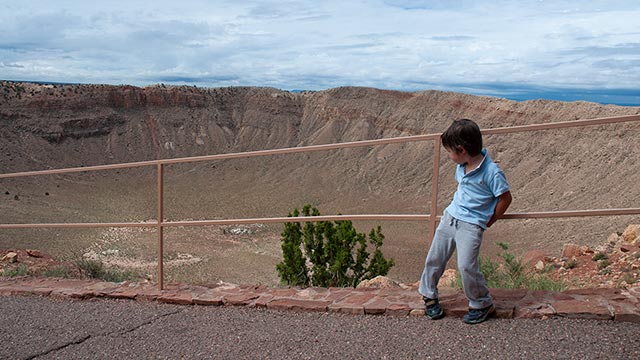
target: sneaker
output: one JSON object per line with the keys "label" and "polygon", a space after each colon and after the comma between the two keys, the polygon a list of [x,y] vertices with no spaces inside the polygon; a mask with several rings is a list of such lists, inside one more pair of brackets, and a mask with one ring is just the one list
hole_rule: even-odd
{"label": "sneaker", "polygon": [[439,303],[438,299],[432,299],[424,297],[423,298],[425,305],[425,314],[429,319],[434,320],[440,319],[444,316],[444,312],[442,308]]}
{"label": "sneaker", "polygon": [[463,318],[463,321],[468,324],[476,324],[480,323],[484,321],[491,315],[495,312],[495,308],[493,304],[481,309],[469,309],[469,312],[466,313]]}

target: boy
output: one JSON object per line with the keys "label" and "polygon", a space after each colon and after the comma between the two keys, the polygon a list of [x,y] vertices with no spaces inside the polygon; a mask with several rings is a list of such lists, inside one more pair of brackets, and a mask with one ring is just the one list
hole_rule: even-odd
{"label": "boy", "polygon": [[512,200],[509,185],[503,172],[490,158],[482,144],[482,135],[477,124],[467,119],[455,120],[441,136],[442,144],[449,154],[450,159],[457,164],[455,176],[458,186],[451,203],[445,210],[435,234],[425,262],[425,266],[418,289],[425,302],[426,316],[433,320],[444,317],[444,312],[439,304],[437,285],[453,252],[457,249],[458,268],[462,278],[463,290],[469,302],[469,312],[464,315],[464,323],[475,324],[485,321],[495,310],[492,300],[483,275],[480,271],[478,259],[483,232],[505,213]]}

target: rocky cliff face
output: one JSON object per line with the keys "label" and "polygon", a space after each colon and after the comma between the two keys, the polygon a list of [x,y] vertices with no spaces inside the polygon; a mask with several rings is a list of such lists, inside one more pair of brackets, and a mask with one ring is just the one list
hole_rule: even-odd
{"label": "rocky cliff face", "polygon": [[[82,166],[288,147],[441,132],[456,118],[472,118],[483,128],[605,117],[640,113],[639,107],[623,107],[581,102],[533,101],[517,102],[504,99],[435,91],[413,93],[349,87],[313,92],[292,93],[269,88],[246,87],[203,89],[194,87],[75,85],[50,85],[4,82],[0,84],[0,173]],[[425,142],[316,153],[177,165],[167,169],[167,213],[171,219],[225,217],[280,216],[305,203],[313,203],[326,213],[428,213],[433,143]],[[640,159],[639,122],[564,130],[555,130],[485,137],[485,146],[506,172],[513,188],[514,200],[511,211],[529,211],[635,207],[639,186],[636,171]],[[111,215],[126,213],[126,217],[136,218],[133,208],[154,203],[153,191],[142,189],[154,180],[133,170],[92,176],[90,180],[50,178],[0,182],[5,214],[15,214],[14,194],[34,206],[4,220],[19,222],[49,200],[43,194],[58,195],[59,222],[88,214],[63,200],[68,193],[75,202],[87,185],[123,186],[122,190],[105,190],[106,198],[92,204],[92,218],[107,222]],[[516,221],[501,224],[493,233],[498,240],[511,239],[512,248],[556,247],[565,242],[596,243],[615,229],[632,222],[627,218],[580,220]],[[440,212],[449,200],[454,189],[453,166],[442,153],[440,185]],[[424,228],[405,236],[417,244],[424,244]],[[400,243],[395,252],[416,252]],[[153,211],[141,215],[152,219]],[[569,221],[578,221],[575,226],[567,226]],[[424,260],[421,251],[416,264]]]}

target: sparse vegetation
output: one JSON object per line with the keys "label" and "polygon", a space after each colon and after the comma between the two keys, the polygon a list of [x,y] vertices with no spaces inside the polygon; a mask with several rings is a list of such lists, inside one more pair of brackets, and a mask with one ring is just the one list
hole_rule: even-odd
{"label": "sparse vegetation", "polygon": [[20,264],[19,266],[15,267],[6,267],[3,272],[4,276],[9,277],[13,277],[29,275],[30,273],[28,266],[25,264]]}
{"label": "sparse vegetation", "polygon": [[[479,261],[480,269],[484,276],[489,288],[506,288],[510,289],[519,288],[525,288],[531,290],[545,290],[560,291],[564,290],[567,286],[564,282],[552,279],[547,273],[535,273],[527,270],[524,266],[521,258],[517,258],[512,254],[508,252],[508,244],[499,241],[498,245],[505,251],[497,255],[504,260],[503,264],[486,257],[480,257]],[[460,288],[462,287],[462,281],[459,273],[453,285]]]}
{"label": "sparse vegetation", "polygon": [[83,275],[89,278],[99,279],[110,282],[120,282],[130,280],[134,280],[139,277],[134,272],[126,270],[122,270],[114,268],[108,268],[99,260],[81,258],[75,261],[75,265],[79,268]]}
{"label": "sparse vegetation", "polygon": [[572,269],[576,267],[577,265],[577,261],[575,259],[569,260],[571,261],[566,262],[565,267],[567,269]]}
{"label": "sparse vegetation", "polygon": [[598,268],[602,270],[603,269],[607,268],[610,265],[610,261],[606,259],[602,259],[604,260],[599,261],[598,266]]}
{"label": "sparse vegetation", "polygon": [[593,261],[605,260],[608,259],[608,255],[606,253],[598,252],[592,258]]}
{"label": "sparse vegetation", "polygon": [[[318,222],[306,222],[303,228],[299,222],[286,223],[281,239],[282,243],[283,261],[275,266],[283,283],[296,286],[346,287],[350,286],[355,287],[360,281],[382,275],[386,275],[394,263],[394,259],[386,259],[381,250],[384,239],[380,225],[370,231],[369,236],[369,243],[374,246],[373,258],[367,250],[367,240],[365,234],[357,232],[350,221],[341,221],[331,222],[322,221]],[[319,210],[307,204],[302,211],[303,216],[320,216]],[[301,214],[296,208],[289,216],[297,217]]]}
{"label": "sparse vegetation", "polygon": [[45,271],[43,274],[46,277],[51,277],[68,278],[72,275],[69,269],[65,266],[62,266],[62,265]]}
{"label": "sparse vegetation", "polygon": [[626,282],[626,283],[631,285],[636,283],[637,281],[637,280],[634,276],[634,274],[630,272],[627,272],[623,274],[622,281]]}

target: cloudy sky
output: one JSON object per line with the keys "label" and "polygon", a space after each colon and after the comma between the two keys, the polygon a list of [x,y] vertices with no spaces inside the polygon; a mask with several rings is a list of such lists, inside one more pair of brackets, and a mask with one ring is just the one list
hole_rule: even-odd
{"label": "cloudy sky", "polygon": [[636,0],[621,1],[579,0],[572,1],[372,0],[261,1],[255,0],[160,0],[148,1],[0,0],[0,79],[52,82],[147,85],[159,83],[196,85],[200,87],[240,86],[270,86],[287,90],[318,90],[341,86],[362,86],[411,91],[434,89],[504,97],[512,99],[546,98],[640,105],[640,2]]}

